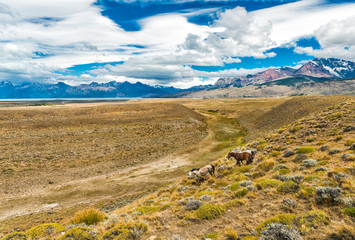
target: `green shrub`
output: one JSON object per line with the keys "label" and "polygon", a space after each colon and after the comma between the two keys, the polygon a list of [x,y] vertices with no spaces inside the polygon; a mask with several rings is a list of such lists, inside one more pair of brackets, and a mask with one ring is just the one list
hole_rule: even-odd
{"label": "green shrub", "polygon": [[1,238],[1,240],[27,240],[28,238],[27,234],[23,232],[12,232],[14,233],[10,233]]}
{"label": "green shrub", "polygon": [[328,118],[329,120],[333,120],[340,119],[343,115],[343,113],[339,112],[338,112],[331,114]]}
{"label": "green shrub", "polygon": [[256,169],[259,170],[264,171],[268,171],[272,169],[274,165],[274,162],[272,161],[264,161],[257,165]]}
{"label": "green shrub", "polygon": [[148,229],[147,225],[142,223],[136,223],[133,222],[129,223],[122,223],[118,225],[106,232],[104,234],[102,238],[104,240],[120,240],[137,239],[141,237]]}
{"label": "green shrub", "polygon": [[281,169],[277,172],[281,175],[285,175],[291,172],[290,171],[289,169]]}
{"label": "green shrub", "polygon": [[344,213],[352,217],[355,217],[355,207],[349,207],[344,209]]}
{"label": "green shrub", "polygon": [[267,219],[255,229],[260,232],[260,231],[264,231],[269,224],[274,223],[280,223],[288,226],[291,227],[294,223],[296,219],[296,216],[293,214],[280,214],[273,217]]}
{"label": "green shrub", "polygon": [[65,227],[60,224],[56,223],[49,223],[45,224],[42,224],[34,227],[27,231],[26,234],[33,239],[41,239],[46,237],[47,238],[51,236],[53,237],[54,235],[65,231]]}
{"label": "green shrub", "polygon": [[278,187],[282,182],[278,180],[274,179],[265,179],[258,181],[258,187],[259,185],[262,189],[269,188]]}
{"label": "green shrub", "polygon": [[298,191],[300,187],[299,186],[298,184],[293,181],[289,181],[289,182],[282,183],[277,189],[278,192],[287,193],[293,193]]}
{"label": "green shrub", "polygon": [[205,237],[207,238],[214,239],[218,237],[218,233],[214,232],[216,233],[211,233],[206,235]]}
{"label": "green shrub", "polygon": [[195,211],[195,213],[196,217],[202,220],[208,220],[215,219],[219,217],[225,212],[224,208],[214,204],[205,204]]}
{"label": "green shrub", "polygon": [[253,167],[254,166],[248,165],[244,165],[246,166],[242,166],[237,169],[237,171],[239,171],[241,173],[245,173],[250,171]]}
{"label": "green shrub", "polygon": [[96,209],[85,209],[87,210],[83,210],[76,213],[75,214],[70,221],[71,224],[75,224],[84,223],[87,225],[94,225],[102,221],[106,218],[106,214],[105,214],[100,211]]}
{"label": "green shrub", "polygon": [[58,239],[61,240],[92,240],[97,239],[97,234],[93,229],[85,227],[76,227],[67,231],[63,236]]}
{"label": "green shrub", "polygon": [[288,169],[288,167],[284,164],[280,164],[276,166],[275,165],[274,171],[277,171],[281,169]]}
{"label": "green shrub", "polygon": [[240,198],[244,196],[248,193],[248,190],[245,188],[242,189],[237,191],[232,195],[236,198]]}
{"label": "green shrub", "polygon": [[142,206],[138,208],[137,211],[141,212],[143,214],[151,214],[159,211],[160,209],[159,207],[155,206]]}
{"label": "green shrub", "polygon": [[294,133],[304,128],[304,126],[302,125],[299,125],[295,126],[289,130],[291,133]]}
{"label": "green shrub", "polygon": [[270,156],[272,157],[276,157],[282,154],[281,153],[280,151],[275,151],[271,153]]}
{"label": "green shrub", "polygon": [[298,154],[306,154],[311,153],[315,151],[315,148],[308,146],[303,146],[305,147],[300,147],[297,151]]}
{"label": "green shrub", "polygon": [[196,195],[196,197],[200,197],[204,195],[212,195],[215,193],[211,191],[200,191],[202,192],[198,192]]}
{"label": "green shrub", "polygon": [[234,183],[230,186],[230,190],[235,191],[241,188],[240,183],[242,182],[240,181]]}
{"label": "green shrub", "polygon": [[224,208],[226,209],[230,209],[234,207],[238,207],[246,204],[245,203],[245,202],[241,200],[236,200],[238,199],[234,200],[228,202],[224,204]]}
{"label": "green shrub", "polygon": [[321,224],[328,224],[330,223],[330,219],[328,215],[322,211],[320,210],[312,210],[305,214],[302,214],[297,217],[297,225],[302,228],[303,231],[306,231],[311,228],[316,228]]}
{"label": "green shrub", "polygon": [[319,146],[323,145],[327,143],[326,141],[320,141],[318,142],[317,143],[318,147]]}
{"label": "green shrub", "polygon": [[310,142],[314,142],[316,140],[313,138],[309,138],[305,141]]}

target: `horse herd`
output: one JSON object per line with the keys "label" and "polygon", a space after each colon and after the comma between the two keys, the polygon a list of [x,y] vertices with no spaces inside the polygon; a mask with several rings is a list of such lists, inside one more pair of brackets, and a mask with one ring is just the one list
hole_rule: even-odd
{"label": "horse herd", "polygon": [[[230,151],[227,156],[228,160],[232,157],[236,160],[236,165],[241,166],[241,162],[242,164],[244,160],[245,161],[245,165],[250,164],[252,164],[254,158],[256,154],[256,150],[250,150],[240,151],[237,149],[233,149],[235,150]],[[210,164],[201,168],[197,168],[193,169],[188,172],[188,179],[189,179],[197,178],[197,182],[202,181],[204,176],[208,174],[215,177],[215,169],[214,165]]]}

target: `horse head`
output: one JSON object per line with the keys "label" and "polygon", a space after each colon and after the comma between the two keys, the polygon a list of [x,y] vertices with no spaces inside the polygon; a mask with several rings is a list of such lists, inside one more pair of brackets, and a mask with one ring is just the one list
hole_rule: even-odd
{"label": "horse head", "polygon": [[188,174],[188,179],[194,179],[196,175],[195,171],[199,171],[199,169],[193,169],[189,171]]}

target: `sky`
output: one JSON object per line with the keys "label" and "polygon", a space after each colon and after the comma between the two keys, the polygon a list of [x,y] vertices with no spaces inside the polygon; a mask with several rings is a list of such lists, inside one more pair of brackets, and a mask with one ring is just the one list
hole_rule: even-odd
{"label": "sky", "polygon": [[52,83],[62,82],[72,85],[95,82],[123,81],[186,88],[197,85],[212,84],[221,77],[233,77],[259,72],[269,68],[284,66],[297,67],[313,58],[338,58],[355,61],[355,0],[214,0],[198,1],[194,0],[51,0],[0,0],[0,81],[10,81],[14,84],[29,82]]}

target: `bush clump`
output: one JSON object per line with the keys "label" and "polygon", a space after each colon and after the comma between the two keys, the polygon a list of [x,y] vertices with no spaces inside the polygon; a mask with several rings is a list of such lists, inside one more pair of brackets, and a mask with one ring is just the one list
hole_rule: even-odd
{"label": "bush clump", "polygon": [[349,207],[344,209],[344,213],[351,217],[355,217],[355,207]]}
{"label": "bush clump", "polygon": [[281,153],[280,151],[275,151],[271,153],[270,156],[272,157],[276,157],[282,154]]}
{"label": "bush clump", "polygon": [[256,168],[257,170],[266,171],[266,172],[272,169],[274,165],[274,162],[272,161],[263,161],[265,162],[260,162],[262,163],[258,164]]}
{"label": "bush clump", "polygon": [[308,146],[303,146],[305,147],[301,147],[297,150],[297,154],[306,154],[313,153],[315,150],[315,148]]}
{"label": "bush clump", "polygon": [[333,155],[337,153],[341,153],[342,151],[342,149],[334,148],[335,149],[331,149],[329,152],[330,155]]}
{"label": "bush clump", "polygon": [[137,211],[142,213],[143,214],[149,214],[157,212],[161,209],[160,208],[156,206],[142,206],[138,208]]}
{"label": "bush clump", "polygon": [[236,191],[233,196],[236,198],[240,198],[244,196],[248,193],[248,189],[244,188],[243,189]]}
{"label": "bush clump", "polygon": [[279,179],[283,182],[287,182],[292,181],[298,184],[300,184],[302,181],[303,183],[304,177],[303,175],[295,175],[293,176],[279,176],[278,179]]}
{"label": "bush clump", "polygon": [[302,240],[301,236],[299,231],[295,229],[287,227],[286,225],[278,223],[272,223],[267,226],[265,231],[261,232],[261,236],[258,240],[284,240],[282,239],[289,240]]}
{"label": "bush clump", "polygon": [[280,185],[277,189],[278,192],[285,193],[293,193],[297,192],[300,188],[300,186],[296,183],[293,181],[290,181],[286,182]]}
{"label": "bush clump", "polygon": [[96,209],[85,209],[87,210],[83,210],[76,213],[75,214],[70,221],[71,224],[75,224],[84,223],[87,225],[94,225],[102,221],[106,218],[106,214]]}
{"label": "bush clump", "polygon": [[264,231],[269,224],[276,223],[280,223],[288,226],[292,226],[294,223],[296,219],[296,216],[293,214],[280,214],[273,217],[269,218],[264,221],[265,222],[261,224],[255,229],[259,231]]}
{"label": "bush clump", "polygon": [[188,201],[185,207],[187,211],[188,210],[196,210],[201,206],[204,204],[200,201],[198,200],[190,200],[192,201]]}
{"label": "bush clump", "polygon": [[89,240],[93,240],[97,238],[97,232],[90,228],[86,227],[79,227],[81,226],[70,229],[58,240],[84,240],[82,239]]}
{"label": "bush clump", "polygon": [[52,237],[56,234],[60,233],[65,231],[65,227],[60,224],[56,223],[49,223],[45,224],[42,224],[34,227],[27,231],[27,235],[33,239],[38,239]]}
{"label": "bush clump", "polygon": [[274,171],[277,171],[281,169],[288,169],[288,167],[284,164],[280,164],[276,166],[275,165]]}
{"label": "bush clump", "polygon": [[289,198],[285,198],[282,203],[281,208],[284,210],[289,211],[293,211],[297,206],[297,202],[294,200]]}
{"label": "bush clump", "polygon": [[213,204],[205,204],[195,211],[195,213],[196,217],[202,220],[208,220],[215,219],[219,217],[224,214],[225,210],[221,207],[217,205]]}
{"label": "bush clump", "polygon": [[278,180],[274,179],[263,179],[258,182],[258,187],[260,187],[261,189],[270,188],[277,187],[282,183]]}
{"label": "bush clump", "polygon": [[307,228],[316,227],[320,224],[328,224],[330,223],[330,219],[328,215],[322,211],[320,210],[312,210],[305,214],[300,215],[297,220],[297,222],[298,226],[302,226]]}
{"label": "bush clump", "polygon": [[289,169],[281,169],[278,171],[279,175],[285,175],[291,172],[290,171]]}
{"label": "bush clump", "polygon": [[291,133],[294,133],[304,128],[304,126],[302,125],[299,125],[295,126],[289,130]]}
{"label": "bush clump", "polygon": [[10,233],[6,235],[1,238],[3,240],[27,240],[28,238],[27,234],[23,232],[12,232],[14,233]]}
{"label": "bush clump", "polygon": [[310,168],[316,166],[318,162],[316,160],[312,159],[307,159],[302,161],[302,165],[301,166],[308,168]]}
{"label": "bush clump", "polygon": [[147,225],[142,223],[138,223],[133,222],[129,223],[123,223],[118,225],[106,232],[104,234],[102,238],[104,240],[122,240],[135,239],[139,239],[148,229]]}
{"label": "bush clump", "polygon": [[340,197],[339,199],[341,192],[341,188],[321,187],[317,187],[316,190],[316,199],[315,199],[317,204],[335,205],[340,203]]}

